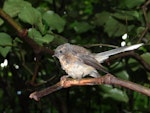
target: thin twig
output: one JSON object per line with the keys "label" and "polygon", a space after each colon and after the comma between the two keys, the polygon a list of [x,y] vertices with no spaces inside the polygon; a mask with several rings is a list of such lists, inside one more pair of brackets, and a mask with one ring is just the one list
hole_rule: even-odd
{"label": "thin twig", "polygon": [[150,24],[148,19],[147,12],[146,13],[148,5],[150,4],[150,0],[148,0],[142,7],[143,12],[145,21],[146,22],[146,26],[139,39],[137,43],[141,43],[140,42],[144,36],[145,36],[148,31],[149,27],[150,29]]}
{"label": "thin twig", "polygon": [[108,61],[112,61],[119,58],[127,57],[131,57],[137,60],[149,73],[150,71],[150,64],[149,64],[141,57],[139,57],[141,56],[133,51],[128,51],[130,52],[126,52],[112,56],[108,59]]}

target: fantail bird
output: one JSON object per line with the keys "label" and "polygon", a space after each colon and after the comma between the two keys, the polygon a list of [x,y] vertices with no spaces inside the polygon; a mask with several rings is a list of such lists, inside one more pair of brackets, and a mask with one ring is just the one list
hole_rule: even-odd
{"label": "fantail bird", "polygon": [[69,77],[71,77],[75,79],[80,79],[88,75],[94,77],[98,77],[100,75],[97,70],[104,71],[102,72],[108,73],[100,63],[101,63],[107,59],[112,55],[114,55],[122,52],[129,51],[136,49],[143,45],[141,42],[141,44],[137,44],[129,46],[122,47],[118,48],[103,52],[99,53],[92,53],[88,50],[83,47],[75,45],[69,44],[70,43],[65,43],[65,44],[58,46],[55,50],[54,56],[58,58],[62,67],[63,71],[64,69],[66,73],[67,73]]}

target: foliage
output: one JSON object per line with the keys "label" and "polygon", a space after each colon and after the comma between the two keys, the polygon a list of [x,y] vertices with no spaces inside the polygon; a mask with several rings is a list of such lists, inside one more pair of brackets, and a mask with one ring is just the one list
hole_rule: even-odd
{"label": "foliage", "polygon": [[[60,112],[63,113],[72,112],[87,113],[91,112],[96,113],[100,112],[101,113],[122,113],[133,112],[135,113],[150,112],[150,108],[149,97],[143,95],[136,92],[115,86],[105,85],[97,86],[74,87],[69,89],[65,89],[51,94],[43,98],[40,102],[36,102],[28,98],[29,94],[34,90],[38,90],[44,88],[57,82],[64,73],[59,67],[60,67],[56,60],[49,55],[45,54],[39,57],[37,56],[29,45],[19,38],[12,26],[8,25],[6,21],[0,18],[0,61],[1,65],[0,70],[0,111],[8,113],[14,112],[17,113],[21,112],[28,113],[42,112],[47,113],[51,112],[56,113]],[[146,20],[141,6],[147,1],[145,0],[91,0],[74,1],[72,0],[18,0],[3,0],[3,4],[2,9],[24,28],[28,30],[28,36],[41,46],[53,49],[57,46],[63,43],[68,42],[84,46],[85,45],[105,43],[120,46],[121,42],[124,42],[129,45],[139,42],[137,41],[144,42],[148,45],[136,50],[146,62],[150,64],[149,54],[149,40],[150,34],[147,30],[144,35],[144,30],[146,29],[148,20],[150,19],[150,10],[147,8],[147,20]],[[142,85],[149,87],[150,73],[144,69],[139,62],[132,58],[124,58],[111,63],[111,65],[104,64],[110,71],[113,74],[120,78],[133,81]],[[93,47],[88,49],[92,49],[93,53],[112,49],[108,47],[98,48],[100,47]],[[30,84],[30,82],[37,73],[36,83],[41,85]],[[121,39],[124,34],[129,36],[125,39]],[[4,66],[4,60],[9,62]]]}

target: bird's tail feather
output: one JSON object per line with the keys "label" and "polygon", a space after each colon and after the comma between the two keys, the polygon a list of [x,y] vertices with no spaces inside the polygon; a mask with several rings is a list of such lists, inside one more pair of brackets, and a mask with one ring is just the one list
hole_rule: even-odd
{"label": "bird's tail feather", "polygon": [[99,62],[101,63],[105,60],[109,58],[109,56],[114,55],[119,53],[133,50],[138,48],[144,44],[142,43],[138,44],[136,44],[134,45],[121,47],[107,51],[96,54],[95,55],[95,59]]}

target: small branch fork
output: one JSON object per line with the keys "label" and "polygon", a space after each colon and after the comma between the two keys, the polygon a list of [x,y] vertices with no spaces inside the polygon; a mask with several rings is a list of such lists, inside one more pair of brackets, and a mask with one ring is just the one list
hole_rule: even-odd
{"label": "small branch fork", "polygon": [[128,88],[129,89],[139,92],[145,95],[150,96],[150,89],[147,88],[132,82],[124,80],[122,80],[110,74],[107,74],[101,77],[95,78],[84,78],[80,80],[76,80],[62,76],[66,79],[64,79],[62,80],[61,78],[60,82],[59,82],[54,85],[44,89],[40,91],[36,91],[30,94],[29,98],[33,99],[37,101],[39,101],[42,97],[52,93],[63,88],[67,88],[69,87],[76,86],[93,85],[110,84],[117,85]]}
{"label": "small branch fork", "polygon": [[150,24],[148,19],[147,12],[148,5],[150,4],[150,0],[148,0],[143,4],[142,9],[143,13],[146,25],[146,26],[144,30],[139,38],[138,42],[137,43],[141,42],[141,41],[143,38],[147,33],[150,28]]}

